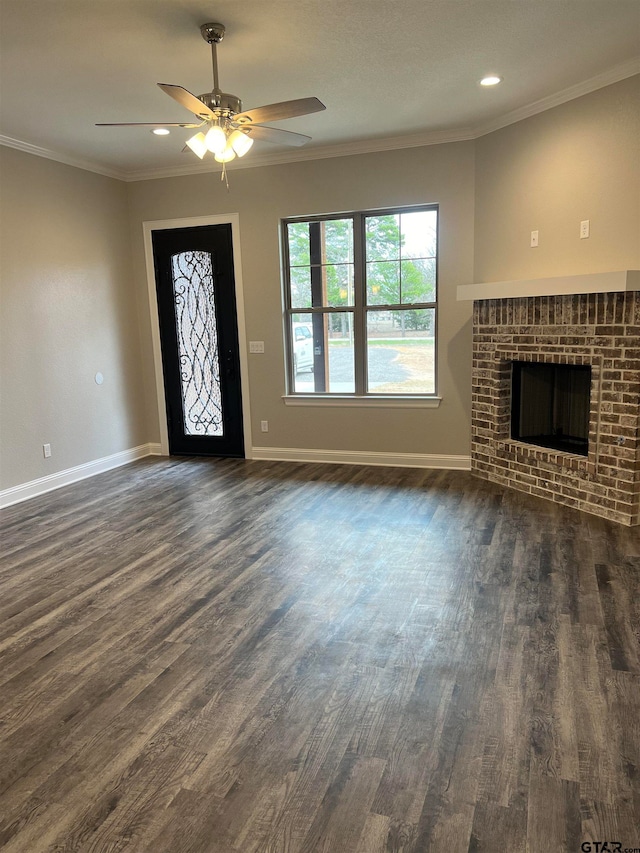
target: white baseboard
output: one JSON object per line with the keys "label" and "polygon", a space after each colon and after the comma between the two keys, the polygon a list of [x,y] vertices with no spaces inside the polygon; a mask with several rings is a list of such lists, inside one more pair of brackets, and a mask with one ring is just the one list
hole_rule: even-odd
{"label": "white baseboard", "polygon": [[123,451],[46,476],[41,478],[0,491],[0,507],[6,507],[24,501],[70,484],[79,481],[150,455],[161,455],[160,443],[148,443]]}
{"label": "white baseboard", "polygon": [[[367,451],[345,451],[291,448],[253,447],[247,457],[257,460],[274,461],[313,462],[340,464],[443,469],[471,470],[471,456],[422,454],[386,453]],[[0,491],[0,508],[7,507],[121,466],[144,457],[162,455],[160,443],[149,443],[133,448]]]}
{"label": "white baseboard", "polygon": [[274,461],[317,462],[340,464],[443,469],[471,470],[471,456],[423,454],[388,453],[365,451],[344,451],[313,449],[261,447],[253,446],[250,457],[255,460]]}

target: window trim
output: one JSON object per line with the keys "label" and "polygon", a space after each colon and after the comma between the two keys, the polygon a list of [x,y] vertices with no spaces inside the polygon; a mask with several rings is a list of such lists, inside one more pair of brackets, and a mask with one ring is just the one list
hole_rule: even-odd
{"label": "window trim", "polygon": [[409,408],[438,408],[443,398],[435,395],[381,395],[369,394],[361,396],[353,394],[330,394],[297,392],[293,394],[286,394],[282,396],[285,406],[331,406],[347,408],[356,407],[386,408],[390,407]]}
{"label": "window trim", "polygon": [[[286,405],[330,405],[332,401],[341,406],[366,405],[377,406],[404,405],[433,408],[438,407],[442,398],[438,394],[438,326],[440,230],[440,210],[438,202],[316,215],[306,215],[282,218],[280,222],[282,262],[282,281],[286,378],[286,392],[283,396]],[[430,302],[372,305],[367,305],[366,280],[366,218],[374,216],[397,215],[421,211],[436,211],[435,301]],[[430,310],[434,311],[434,393],[416,394],[379,394],[367,390],[367,315],[369,311]],[[351,218],[353,225],[354,302],[352,306],[313,306],[293,309],[291,305],[291,270],[288,235],[288,225],[298,223],[338,221]],[[349,313],[353,318],[354,340],[354,371],[355,389],[353,393],[311,392],[296,392],[293,361],[292,318],[294,314],[326,315]]]}

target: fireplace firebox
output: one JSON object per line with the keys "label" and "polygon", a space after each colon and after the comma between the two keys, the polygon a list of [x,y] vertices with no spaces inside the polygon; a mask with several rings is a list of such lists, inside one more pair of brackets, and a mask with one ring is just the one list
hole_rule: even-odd
{"label": "fireplace firebox", "polygon": [[560,451],[588,456],[588,447],[591,379],[591,367],[584,365],[561,364],[541,362],[512,361],[511,401],[511,437],[516,440]]}

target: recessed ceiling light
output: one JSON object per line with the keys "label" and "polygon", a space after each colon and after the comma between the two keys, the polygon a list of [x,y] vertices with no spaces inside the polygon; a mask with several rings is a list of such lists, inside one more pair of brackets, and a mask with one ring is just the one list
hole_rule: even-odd
{"label": "recessed ceiling light", "polygon": [[502,77],[495,75],[488,75],[480,80],[480,85],[488,87],[497,85],[502,81]]}
{"label": "recessed ceiling light", "polygon": [[170,133],[169,129],[165,128],[156,128],[152,130],[153,134],[161,136],[168,135]]}

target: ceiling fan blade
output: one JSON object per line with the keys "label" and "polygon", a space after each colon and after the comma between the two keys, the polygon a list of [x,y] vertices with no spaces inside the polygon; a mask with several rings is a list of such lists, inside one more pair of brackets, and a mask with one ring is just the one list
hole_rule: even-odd
{"label": "ceiling fan blade", "polygon": [[242,132],[246,134],[251,138],[278,144],[282,144],[292,146],[302,146],[312,138],[302,134],[259,125],[254,125],[248,126],[246,125],[242,127]]}
{"label": "ceiling fan blade", "polygon": [[169,84],[159,83],[157,85],[167,94],[191,112],[197,116],[204,119],[215,119],[215,114],[201,101],[197,97],[181,86]]}
{"label": "ceiling fan blade", "polygon": [[253,124],[283,120],[312,113],[326,109],[325,105],[316,96],[277,103],[260,107],[237,114],[233,117],[233,121],[240,124],[249,123]]}
{"label": "ceiling fan blade", "polygon": [[202,123],[185,123],[165,122],[161,123],[155,122],[123,122],[115,123],[96,123],[95,126],[115,126],[152,127],[170,127],[193,128],[200,127]]}

